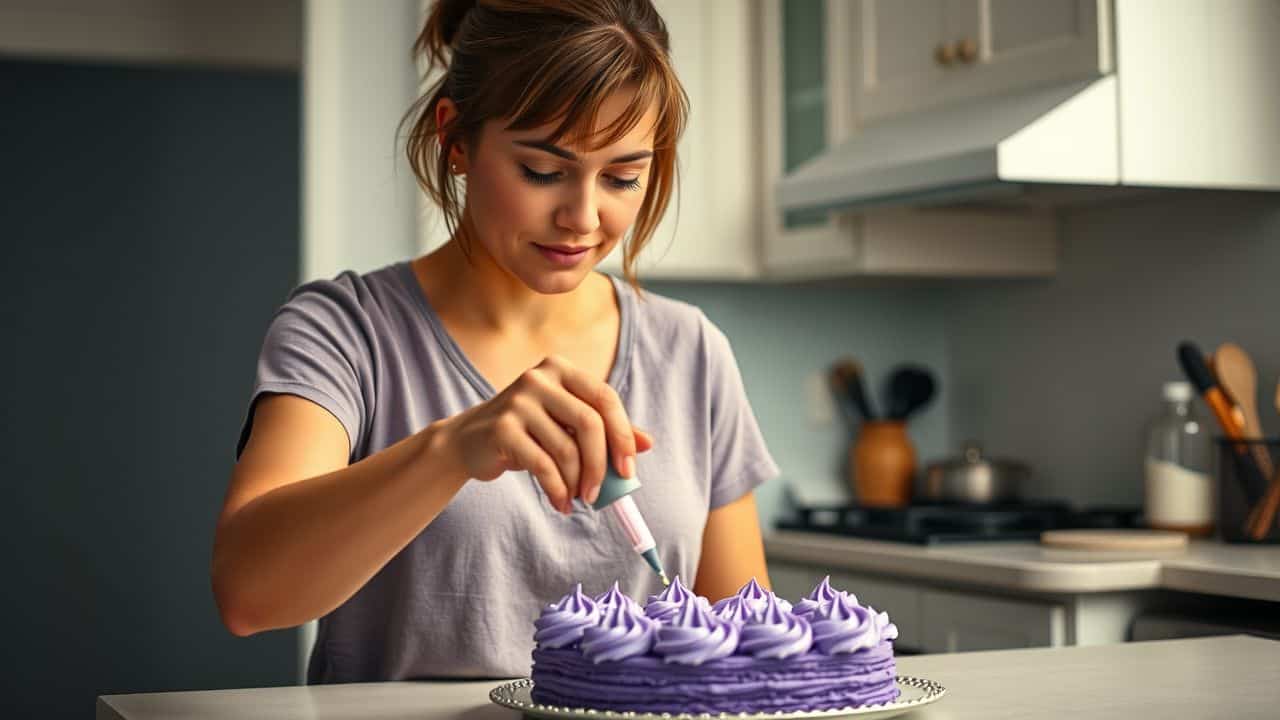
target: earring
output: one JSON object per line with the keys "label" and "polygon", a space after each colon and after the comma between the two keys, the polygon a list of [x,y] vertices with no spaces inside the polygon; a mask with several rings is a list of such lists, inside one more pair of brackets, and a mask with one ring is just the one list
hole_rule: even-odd
{"label": "earring", "polygon": [[458,173],[458,167],[456,163],[456,162],[450,164],[450,168],[453,173],[456,174]]}

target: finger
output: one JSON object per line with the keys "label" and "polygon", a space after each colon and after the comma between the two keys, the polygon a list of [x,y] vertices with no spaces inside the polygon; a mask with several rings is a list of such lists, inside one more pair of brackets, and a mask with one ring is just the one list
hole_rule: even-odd
{"label": "finger", "polygon": [[[556,464],[570,500],[579,496],[582,471],[579,445],[579,441],[541,405],[537,405],[536,409],[528,410],[523,417],[529,433],[537,443],[552,459]],[[538,401],[530,399],[531,404]]]}
{"label": "finger", "polygon": [[650,434],[643,430],[633,427],[636,443],[637,452],[645,452],[651,449],[654,445],[654,439]]}
{"label": "finger", "polygon": [[594,502],[603,479],[607,461],[607,447],[604,422],[596,410],[560,385],[548,385],[537,388],[538,398],[549,417],[566,428],[572,434],[579,463],[574,486],[575,494],[589,504]]}
{"label": "finger", "polygon": [[565,388],[593,408],[603,420],[608,449],[616,469],[622,477],[634,477],[634,457],[637,451],[634,431],[620,398],[611,386],[571,366],[562,370],[561,381]]}
{"label": "finger", "polygon": [[562,513],[567,514],[571,511],[571,499],[555,462],[527,431],[521,423],[513,420],[501,424],[496,434],[500,452],[504,457],[506,463],[512,470],[525,470],[532,473],[543,490],[552,506]]}

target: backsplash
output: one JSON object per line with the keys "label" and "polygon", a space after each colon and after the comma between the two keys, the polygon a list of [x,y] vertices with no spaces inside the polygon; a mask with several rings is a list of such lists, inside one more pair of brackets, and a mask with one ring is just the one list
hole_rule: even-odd
{"label": "backsplash", "polygon": [[[949,430],[958,442],[969,436],[983,439],[992,454],[1020,458],[1033,465],[1032,495],[1092,504],[1140,505],[1142,497],[1141,454],[1144,423],[1160,408],[1162,383],[1184,379],[1176,362],[1175,346],[1181,339],[1195,340],[1206,353],[1224,341],[1235,341],[1251,354],[1258,368],[1260,414],[1266,431],[1280,431],[1273,400],[1280,369],[1280,215],[1280,196],[1265,193],[1177,191],[1115,205],[1072,210],[1063,214],[1060,270],[1056,277],[1042,281],[958,283],[947,288],[942,305],[949,366]],[[1201,401],[1195,401],[1204,418],[1212,418]]]}
{"label": "backsplash", "polygon": [[829,424],[817,425],[810,420],[805,391],[806,378],[814,372],[826,372],[837,357],[848,353],[859,359],[872,383],[876,406],[883,406],[882,384],[890,368],[903,361],[930,367],[939,379],[939,396],[908,425],[921,464],[948,452],[947,406],[950,401],[945,336],[937,289],[878,282],[871,287],[841,282],[795,285],[646,283],[652,291],[696,304],[729,336],[754,410],[773,456],[782,470],[782,477],[761,487],[756,494],[762,521],[767,526],[788,507],[785,489],[791,483],[806,501],[845,501],[850,497],[844,466],[851,431],[837,411]]}

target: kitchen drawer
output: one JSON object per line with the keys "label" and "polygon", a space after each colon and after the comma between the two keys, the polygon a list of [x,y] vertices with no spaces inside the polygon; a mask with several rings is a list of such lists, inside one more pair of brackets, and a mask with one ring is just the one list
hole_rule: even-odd
{"label": "kitchen drawer", "polygon": [[1066,614],[1063,605],[1016,600],[948,591],[925,589],[919,593],[919,628],[924,652],[958,652],[997,649],[1064,646],[1066,640]]}

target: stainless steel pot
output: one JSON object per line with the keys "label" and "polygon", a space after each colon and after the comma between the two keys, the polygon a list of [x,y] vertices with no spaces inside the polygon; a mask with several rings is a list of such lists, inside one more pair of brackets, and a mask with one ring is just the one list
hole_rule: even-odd
{"label": "stainless steel pot", "polygon": [[969,442],[965,446],[961,457],[930,464],[925,472],[919,498],[928,501],[976,503],[1008,502],[1020,500],[1030,476],[1030,468],[1019,461],[985,458],[978,443]]}

